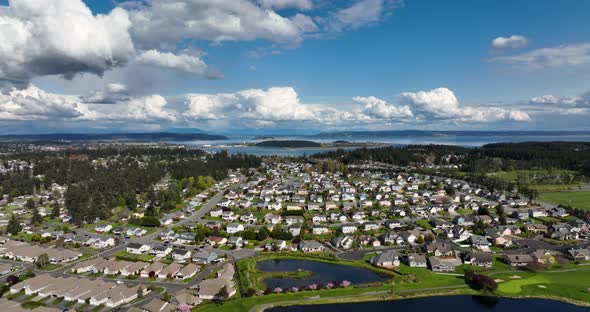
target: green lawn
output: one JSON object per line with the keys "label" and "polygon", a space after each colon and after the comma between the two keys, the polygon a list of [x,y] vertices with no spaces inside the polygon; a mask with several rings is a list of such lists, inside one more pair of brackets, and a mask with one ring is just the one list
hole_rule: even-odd
{"label": "green lawn", "polygon": [[543,193],[539,196],[539,200],[555,204],[571,205],[572,207],[581,209],[590,210],[590,191],[577,191],[573,192],[555,192]]}
{"label": "green lawn", "polygon": [[546,296],[567,298],[579,301],[590,302],[590,275],[590,271],[561,272],[557,273],[548,272],[536,273],[500,274],[493,277],[505,281],[499,283],[498,293],[501,295],[514,296]]}
{"label": "green lawn", "polygon": [[193,311],[205,312],[248,311],[253,307],[263,304],[282,301],[299,300],[304,300],[319,295],[321,298],[354,295],[356,295],[361,292],[366,292],[386,290],[391,288],[383,285],[382,287],[356,288],[341,288],[328,290],[312,291],[304,291],[295,293],[277,294],[238,299],[233,299],[226,302],[222,305],[218,305],[213,303],[205,303],[198,306]]}
{"label": "green lawn", "polygon": [[148,262],[152,262],[154,258],[154,256],[150,255],[139,255],[130,253],[124,250],[123,250],[114,254],[117,260],[122,260],[135,262],[139,261]]}
{"label": "green lawn", "polygon": [[57,269],[61,267],[61,265],[55,264],[46,264],[40,268],[40,270],[47,271],[52,271]]}
{"label": "green lawn", "polygon": [[416,221],[416,224],[420,226],[425,229],[431,229],[433,228],[429,220],[425,219],[421,220]]}

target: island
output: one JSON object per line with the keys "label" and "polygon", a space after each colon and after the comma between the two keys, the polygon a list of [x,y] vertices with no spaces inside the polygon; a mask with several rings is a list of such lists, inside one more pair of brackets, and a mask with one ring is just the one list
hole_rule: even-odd
{"label": "island", "polygon": [[286,148],[296,149],[317,148],[338,148],[369,147],[373,147],[384,146],[384,143],[372,142],[352,142],[343,140],[339,140],[331,142],[322,143],[313,141],[305,140],[268,140],[252,144],[252,146],[263,147]]}

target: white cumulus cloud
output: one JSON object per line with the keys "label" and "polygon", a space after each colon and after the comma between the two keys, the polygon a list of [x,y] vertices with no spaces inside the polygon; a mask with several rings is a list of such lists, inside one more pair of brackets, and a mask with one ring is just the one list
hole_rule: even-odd
{"label": "white cumulus cloud", "polygon": [[111,104],[123,101],[129,100],[130,98],[129,92],[127,88],[124,84],[116,83],[109,83],[106,87],[101,90],[96,90],[92,91],[88,94],[81,97],[81,101],[85,103],[96,103]]}
{"label": "white cumulus cloud", "polygon": [[516,49],[525,47],[528,43],[528,39],[525,37],[521,35],[512,35],[508,37],[498,37],[493,40],[491,44],[494,49],[499,50],[508,49],[506,48]]}
{"label": "white cumulus cloud", "polygon": [[120,8],[116,8],[106,15],[94,15],[81,0],[11,0],[9,6],[0,10],[0,80],[24,86],[35,76],[60,75],[69,79],[79,73],[91,73],[102,75],[106,70],[125,64],[134,53],[134,47],[128,31],[131,25],[127,12]]}
{"label": "white cumulus cloud", "polygon": [[405,92],[400,95],[402,102],[412,108],[415,114],[426,120],[444,120],[456,122],[494,122],[502,120],[521,121],[527,121],[531,119],[527,112],[517,110],[513,110],[501,107],[487,106],[461,106],[453,91],[447,88],[438,88],[430,91],[409,92]]}
{"label": "white cumulus cloud", "polygon": [[496,57],[491,59],[491,61],[523,66],[531,68],[546,68],[553,67],[578,66],[590,64],[590,43],[581,43],[579,44],[562,45],[554,47],[542,48],[519,54]]}
{"label": "white cumulus cloud", "polygon": [[26,89],[20,89],[13,88],[10,92],[4,93],[0,92],[0,120],[46,120],[50,119],[54,120],[75,119],[84,116],[84,109],[79,101],[78,97],[48,93],[38,88],[33,85],[29,85]]}
{"label": "white cumulus cloud", "polygon": [[308,10],[312,9],[314,3],[310,0],[258,0],[261,6],[265,8],[281,10],[284,9],[289,9]]}
{"label": "white cumulus cloud", "polygon": [[338,9],[332,13],[328,19],[328,27],[334,31],[342,31],[348,29],[356,29],[364,26],[373,24],[382,20],[388,16],[397,1],[387,0],[357,0],[348,7]]}
{"label": "white cumulus cloud", "polygon": [[234,41],[252,41],[258,39],[262,39],[281,44],[294,44],[302,41],[302,31],[290,19],[282,16],[270,9],[266,9],[252,2],[245,0],[152,0],[139,8],[130,11],[131,19],[133,23],[132,33],[136,43],[146,48],[159,48],[163,46],[175,46],[177,42],[185,38],[207,40],[215,42]]}
{"label": "white cumulus cloud", "polygon": [[127,106],[127,119],[143,121],[165,121],[172,122],[176,120],[175,112],[168,111],[166,108],[167,104],[167,100],[163,97],[159,95],[150,95],[152,96],[147,96],[130,100]]}
{"label": "white cumulus cloud", "polygon": [[362,112],[367,115],[374,118],[395,119],[412,118],[413,114],[409,106],[396,106],[389,104],[385,101],[380,99],[373,96],[365,97],[360,97],[358,96],[353,98],[353,101],[364,105]]}
{"label": "white cumulus cloud", "polygon": [[190,94],[186,96],[186,102],[187,110],[183,115],[190,119],[214,119],[229,118],[274,121],[295,121],[312,120],[316,118],[315,112],[313,107],[301,103],[295,90],[290,87],[274,87],[266,90],[258,89],[251,89],[240,91],[235,93],[217,94]]}
{"label": "white cumulus cloud", "polygon": [[153,49],[141,53],[136,59],[138,63],[142,64],[155,66],[163,68],[171,69],[183,72],[201,75],[206,74],[208,66],[199,57],[186,54],[176,54],[169,52],[163,52]]}

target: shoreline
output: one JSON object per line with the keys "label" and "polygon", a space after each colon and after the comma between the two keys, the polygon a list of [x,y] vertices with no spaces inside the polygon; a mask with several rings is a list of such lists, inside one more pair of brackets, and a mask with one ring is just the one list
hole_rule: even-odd
{"label": "shoreline", "polygon": [[341,304],[347,304],[369,302],[393,301],[415,299],[432,297],[455,296],[484,296],[509,299],[540,299],[557,301],[581,307],[590,307],[590,302],[580,301],[567,298],[552,296],[517,296],[489,295],[483,294],[471,289],[460,289],[467,285],[455,287],[458,289],[449,291],[437,292],[428,294],[424,293],[393,293],[386,291],[379,293],[362,293],[357,296],[333,297],[311,297],[303,300],[293,301],[287,301],[263,304],[252,307],[248,312],[263,312],[269,309],[279,307],[314,305]]}

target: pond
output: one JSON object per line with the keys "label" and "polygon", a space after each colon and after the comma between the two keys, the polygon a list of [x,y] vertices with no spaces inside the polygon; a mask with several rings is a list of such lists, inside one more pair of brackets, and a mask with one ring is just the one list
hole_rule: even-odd
{"label": "pond", "polygon": [[314,284],[324,284],[336,282],[348,281],[355,285],[386,281],[388,277],[367,269],[359,268],[350,266],[314,261],[290,259],[273,259],[271,260],[258,261],[257,266],[258,270],[265,272],[291,272],[304,271],[311,272],[311,275],[301,278],[279,278],[271,277],[264,279],[265,286],[272,289],[277,287],[284,288],[298,287],[299,288]]}
{"label": "pond", "polygon": [[273,312],[310,312],[314,311],[331,312],[345,312],[368,311],[374,312],[387,311],[397,311],[430,312],[436,309],[440,311],[465,312],[476,312],[480,311],[493,312],[520,312],[524,311],[545,312],[576,312],[589,311],[590,309],[586,307],[581,307],[558,301],[539,299],[513,299],[489,297],[477,296],[443,296],[441,297],[432,297],[391,301],[372,302],[341,304],[310,305],[272,308],[266,311]]}

